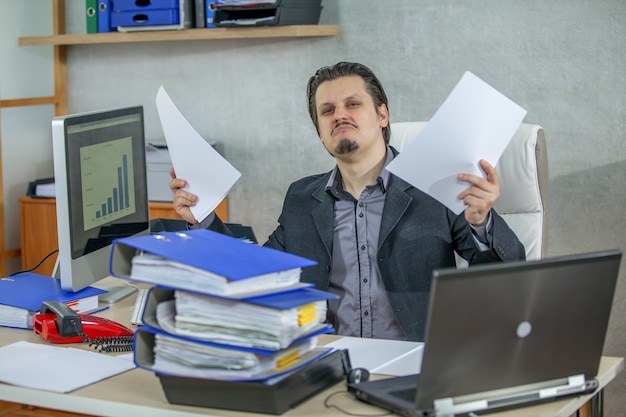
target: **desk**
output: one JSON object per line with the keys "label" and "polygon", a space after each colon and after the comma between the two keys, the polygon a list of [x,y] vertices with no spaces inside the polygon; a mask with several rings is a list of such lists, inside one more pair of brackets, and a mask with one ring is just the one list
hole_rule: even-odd
{"label": "desk", "polygon": [[[189,417],[212,416],[216,417],[271,416],[267,414],[258,414],[169,404],[164,395],[157,377],[151,372],[141,369],[135,369],[67,394],[62,394],[29,389],[0,383],[0,400],[32,405],[39,407],[93,415],[114,416]],[[592,394],[524,408],[489,414],[490,417],[525,417],[530,415],[538,417],[569,417],[594,396]],[[325,408],[324,401],[329,394],[346,390],[345,383],[339,383],[284,414],[285,417],[328,416],[344,417],[347,415],[337,410]],[[599,377],[600,388],[604,387],[624,368],[624,358],[603,357],[600,364]],[[367,405],[346,394],[333,397],[331,403],[357,414],[376,414],[382,412],[378,408]],[[109,309],[99,314],[128,325],[134,297],[132,296],[115,304]],[[0,346],[23,340],[39,343],[44,342],[31,331],[5,328],[0,328]],[[319,339],[322,344],[327,343],[337,336],[324,336]],[[108,278],[102,285],[110,285],[112,278]]]}

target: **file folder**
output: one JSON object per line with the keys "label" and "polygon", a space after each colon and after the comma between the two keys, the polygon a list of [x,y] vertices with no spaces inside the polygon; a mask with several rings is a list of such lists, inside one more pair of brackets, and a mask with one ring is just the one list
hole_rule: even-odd
{"label": "file folder", "polygon": [[93,33],[98,33],[98,0],[86,0],[85,4],[86,10],[85,8],[86,14],[86,31],[88,34]]}
{"label": "file folder", "polygon": [[99,33],[111,32],[112,28],[110,23],[111,7],[111,0],[98,0],[98,10],[97,14],[98,30]]}
{"label": "file folder", "polygon": [[[139,367],[164,375],[189,377],[227,381],[242,381],[249,382],[266,380],[293,372],[331,353],[333,348],[315,347],[316,340],[308,339],[292,346],[288,349],[272,352],[250,350],[216,346],[210,342],[200,341],[170,333],[148,326],[144,325],[136,329],[133,346],[135,364]],[[230,369],[225,368],[221,369],[190,365],[186,360],[187,356],[183,351],[196,352],[199,357],[204,348],[220,351],[224,358],[228,357],[229,352],[236,351],[246,355],[257,357],[259,363],[255,368],[244,369]],[[170,340],[161,342],[170,347],[178,342],[178,352],[170,355],[176,355],[176,359],[170,361],[172,366],[165,366],[162,360],[158,360],[159,350],[159,336]],[[282,360],[286,365],[279,365]]]}
{"label": "file folder", "polygon": [[[161,287],[155,287],[149,290],[142,319],[142,322],[147,326],[164,331],[169,330],[162,327],[157,318],[157,309],[159,304],[170,301],[174,299],[175,290]],[[282,347],[287,347],[300,343],[305,339],[318,336],[322,334],[332,333],[334,331],[333,327],[324,323],[317,323],[319,324],[306,329],[298,334],[294,334],[291,340],[286,343]],[[236,346],[240,349],[258,353],[264,352],[269,353],[282,348],[277,344],[270,348],[268,343],[266,347],[253,346],[252,342],[237,345],[237,343],[233,342],[229,344],[223,342],[221,343],[214,338],[206,339],[217,347],[231,347]],[[284,293],[283,298],[288,298],[298,291]],[[188,337],[192,337],[192,333],[188,333]],[[175,327],[171,324],[166,327]],[[296,301],[292,304],[298,304]]]}
{"label": "file folder", "polygon": [[[110,273],[116,277],[172,287],[208,294],[234,297],[259,293],[267,293],[307,285],[299,282],[301,268],[316,265],[315,261],[277,250],[245,242],[235,238],[204,229],[181,232],[166,232],[158,234],[113,240],[110,261]],[[138,250],[145,254],[146,263],[150,263],[150,257],[159,257],[152,266],[146,265],[140,273],[136,272],[139,260],[134,256]]]}

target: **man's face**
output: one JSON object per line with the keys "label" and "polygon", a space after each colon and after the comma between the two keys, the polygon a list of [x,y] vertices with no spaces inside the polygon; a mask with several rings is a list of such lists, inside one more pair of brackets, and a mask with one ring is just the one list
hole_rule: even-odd
{"label": "man's face", "polygon": [[367,91],[363,79],[358,76],[348,76],[321,83],[315,93],[318,128],[321,141],[332,156],[339,157],[346,155],[356,154],[361,150],[369,149],[373,144],[384,143],[382,128],[388,125],[388,114],[386,106],[382,105],[377,111],[372,98]]}

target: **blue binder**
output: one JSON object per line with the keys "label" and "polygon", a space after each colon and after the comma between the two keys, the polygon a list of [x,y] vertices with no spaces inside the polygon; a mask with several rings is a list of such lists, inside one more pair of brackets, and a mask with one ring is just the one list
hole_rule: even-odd
{"label": "blue binder", "polygon": [[[276,274],[280,274],[293,283],[293,274],[297,274],[296,282],[298,281],[301,268],[316,265],[315,261],[274,249],[261,246],[208,230],[202,229],[182,232],[166,232],[158,234],[118,239],[113,241],[110,260],[110,272],[113,276],[199,292],[203,292],[203,286],[196,283],[194,287],[189,286],[195,283],[188,280],[179,281],[176,285],[170,283],[171,274],[164,273],[164,267],[194,267],[207,284],[216,281],[225,280],[227,285],[241,281],[259,278],[255,282],[263,282],[265,293],[273,292],[274,288],[290,286],[277,281]],[[131,276],[132,264],[137,250],[164,258],[164,263],[156,265],[141,277]],[[204,293],[220,295],[230,295],[226,292],[222,294],[205,290]],[[237,285],[246,286],[245,282]]]}
{"label": "blue binder", "polygon": [[98,295],[107,292],[103,290],[93,287],[88,287],[76,292],[67,292],[61,289],[59,280],[54,278],[33,273],[24,273],[2,278],[0,278],[0,304],[25,310],[29,312],[38,312],[43,302],[51,300],[55,301],[66,302],[72,301]]}
{"label": "blue binder", "polygon": [[110,20],[111,14],[111,0],[98,0],[98,9],[97,13],[98,29],[98,33],[110,32],[113,31]]}
{"label": "blue binder", "polygon": [[[160,334],[182,342],[186,344],[192,350],[195,343],[199,346],[211,346],[217,349],[223,348],[211,342],[200,341],[182,336],[165,332],[159,329],[144,325],[138,328],[136,331],[133,343],[134,359],[135,364],[141,368],[153,371],[155,354],[154,350],[155,342],[155,336]],[[317,347],[312,350],[303,354],[299,357],[293,360],[292,363],[279,370],[268,371],[254,375],[238,376],[236,371],[230,376],[211,377],[210,379],[217,379],[227,381],[263,381],[296,371],[315,361],[319,360],[335,350],[331,348]],[[284,355],[284,351],[265,352],[246,349],[241,349],[260,356],[269,358]],[[189,373],[172,374],[172,373],[159,372],[160,375],[175,375],[188,377],[192,373],[193,367],[189,367]],[[224,352],[232,349],[234,347],[226,346]],[[297,348],[298,344],[293,344],[292,349]],[[300,343],[306,345],[306,341]]]}
{"label": "blue binder", "polygon": [[214,28],[216,27],[213,21],[215,10],[217,5],[221,4],[225,4],[223,0],[214,1],[208,0],[206,0],[205,5],[205,27],[210,28]]}

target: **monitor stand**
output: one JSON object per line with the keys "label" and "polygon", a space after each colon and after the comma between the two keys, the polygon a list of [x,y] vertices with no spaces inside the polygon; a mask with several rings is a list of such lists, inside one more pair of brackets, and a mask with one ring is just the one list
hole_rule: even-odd
{"label": "monitor stand", "polygon": [[[123,285],[96,286],[98,285],[93,286],[106,291],[106,293],[100,294],[98,298],[99,303],[112,304],[122,300],[135,293],[139,290],[136,286],[128,284],[121,284]],[[60,263],[57,257],[53,271],[52,277],[56,279],[60,279]]]}
{"label": "monitor stand", "polygon": [[102,289],[108,292],[99,295],[99,302],[108,304],[112,304],[122,300],[135,293],[139,290],[135,287],[130,285],[119,285],[115,286],[96,286],[94,287]]}

